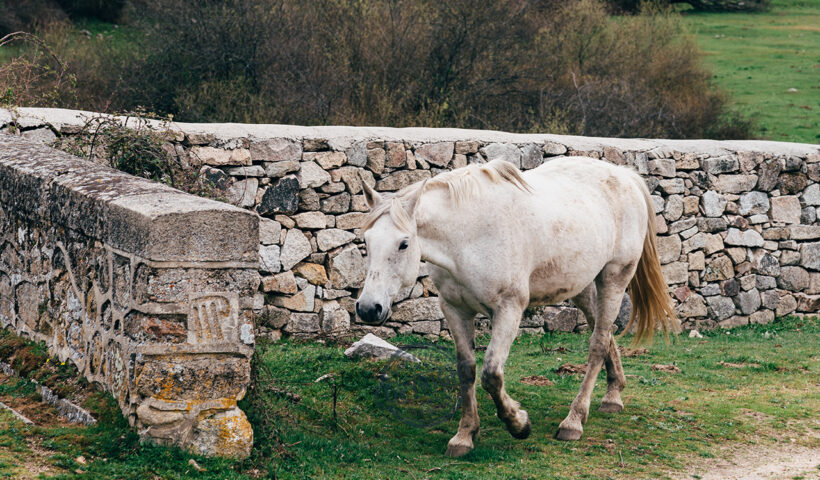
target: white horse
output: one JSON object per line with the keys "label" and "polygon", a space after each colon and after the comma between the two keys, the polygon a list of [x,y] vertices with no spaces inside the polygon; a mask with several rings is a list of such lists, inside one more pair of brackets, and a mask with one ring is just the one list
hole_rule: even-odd
{"label": "white horse", "polygon": [[570,157],[551,160],[540,167],[523,173],[507,162],[493,161],[481,166],[470,166],[441,174],[428,181],[411,185],[394,195],[385,198],[364,183],[366,200],[372,209],[363,227],[369,265],[366,280],[356,305],[357,315],[369,324],[386,321],[392,300],[399,290],[412,285],[418,276],[420,259],[431,264],[431,276],[440,293],[440,304],[456,346],[463,412],[456,435],[448,442],[447,455],[460,457],[471,450],[479,425],[475,393],[474,318],[479,312],[492,319],[492,335],[482,368],[481,383],[495,403],[497,414],[513,437],[526,438],[532,430],[528,414],[505,391],[503,370],[523,312],[529,305],[552,304],[571,298],[594,328],[591,336],[587,370],[579,392],[557,432],[558,440],[579,440],[588,414],[593,387],[602,366],[606,365],[608,387],[599,410],[618,413],[624,409],[620,394],[626,382],[612,328],[628,285],[634,310],[628,327],[635,323],[637,339],[651,338],[657,324],[665,331],[678,329],[656,253],[654,215],[649,193],[642,179],[631,170],[586,157]]}

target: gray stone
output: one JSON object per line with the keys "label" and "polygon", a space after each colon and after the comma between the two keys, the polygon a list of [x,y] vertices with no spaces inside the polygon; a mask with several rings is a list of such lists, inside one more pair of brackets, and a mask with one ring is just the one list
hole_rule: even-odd
{"label": "gray stone", "polygon": [[799,224],[802,211],[799,199],[795,196],[783,196],[781,197],[775,197],[771,199],[771,205],[770,216],[772,221],[793,224]]}
{"label": "gray stone", "polygon": [[299,210],[311,210],[315,211],[320,209],[320,197],[318,193],[312,188],[302,189],[299,193]]}
{"label": "gray stone", "polygon": [[718,217],[722,216],[728,201],[721,195],[713,191],[707,191],[702,196],[701,200],[704,212],[707,217]]}
{"label": "gray stone", "polygon": [[345,213],[350,210],[351,196],[348,192],[343,192],[343,193],[321,200],[321,209],[323,213],[334,214]]}
{"label": "gray stone", "polygon": [[548,141],[544,143],[543,149],[544,153],[548,156],[553,156],[564,155],[567,151],[567,147],[559,143]]}
{"label": "gray stone", "polygon": [[748,317],[745,316],[735,315],[723,321],[720,321],[719,324],[720,327],[726,329],[747,325],[749,321]]}
{"label": "gray stone", "polygon": [[367,164],[367,151],[366,142],[358,142],[353,145],[349,148],[345,150],[345,152],[347,159],[347,163],[352,166],[363,167]]}
{"label": "gray stone", "polygon": [[820,295],[808,295],[800,293],[795,295],[797,302],[797,311],[806,312],[817,315],[816,314],[820,313]]}
{"label": "gray stone", "polygon": [[820,225],[794,225],[790,227],[790,238],[796,240],[811,240],[820,239]]}
{"label": "gray stone", "polygon": [[779,302],[776,309],[776,315],[780,317],[793,313],[797,308],[797,302],[794,296],[789,294],[785,294],[780,296]]}
{"label": "gray stone", "polygon": [[705,281],[721,281],[734,277],[734,269],[732,261],[726,255],[717,255],[708,260],[704,276]]}
{"label": "gray stone", "polygon": [[303,154],[302,161],[314,161],[321,167],[326,170],[339,167],[346,163],[347,158],[344,152],[324,151],[320,152],[307,152]]}
{"label": "gray stone", "polygon": [[716,182],[714,182],[714,186],[717,191],[724,193],[741,193],[749,191],[753,189],[757,183],[758,179],[757,175],[719,175]]}
{"label": "gray stone", "polygon": [[779,260],[781,265],[787,266],[792,265],[799,265],[801,256],[798,251],[789,250],[785,250],[781,252]]}
{"label": "gray stone", "polygon": [[777,278],[777,284],[779,288],[795,292],[806,289],[809,285],[809,274],[804,268],[793,266],[785,266],[780,269],[781,270],[780,274]]}
{"label": "gray stone", "polygon": [[440,142],[438,143],[426,144],[416,148],[414,153],[417,160],[421,160],[429,164],[439,167],[446,167],[452,159],[454,151],[454,142]]}
{"label": "gray stone", "polygon": [[697,222],[698,226],[698,230],[702,232],[711,233],[720,232],[726,230],[728,224],[726,220],[722,218],[718,217],[708,217],[706,218],[699,218]]}
{"label": "gray stone", "polygon": [[807,185],[807,178],[805,174],[799,173],[788,173],[780,175],[778,186],[782,195],[791,195],[800,193]]}
{"label": "gray stone", "polygon": [[688,279],[688,266],[686,262],[674,262],[662,266],[663,275],[668,284],[673,284],[686,283]]}
{"label": "gray stone", "polygon": [[531,169],[540,166],[543,161],[542,150],[538,145],[532,144],[528,144],[521,147],[522,156],[521,157],[521,169]]}
{"label": "gray stone", "polygon": [[205,146],[196,146],[191,148],[190,152],[193,157],[197,159],[199,163],[207,165],[216,166],[252,165],[250,150],[242,148],[230,150]]}
{"label": "gray stone", "polygon": [[320,323],[319,316],[314,313],[291,313],[289,322],[285,325],[284,330],[289,333],[296,334],[314,334],[320,331]]}
{"label": "gray stone", "polygon": [[385,178],[377,182],[376,187],[378,191],[396,191],[414,183],[432,178],[429,170],[401,170],[392,173]]}
{"label": "gray stone", "polygon": [[532,311],[531,317],[534,325],[542,326],[546,331],[553,332],[559,331],[566,332],[573,332],[578,326],[586,323],[582,313],[578,309],[564,306],[548,306],[544,307],[538,307]]}
{"label": "gray stone", "polygon": [[755,230],[748,230],[742,231],[734,228],[730,228],[727,235],[724,239],[724,243],[727,245],[734,245],[750,247],[762,247],[764,243],[763,237]]}
{"label": "gray stone", "polygon": [[21,136],[30,141],[40,143],[46,145],[51,145],[57,138],[53,131],[49,128],[38,128],[38,129],[22,131]]}
{"label": "gray stone", "polygon": [[756,275],[756,282],[755,287],[759,290],[768,290],[772,289],[776,287],[776,282],[775,277],[762,275]]}
{"label": "gray stone", "polygon": [[494,160],[498,159],[506,161],[514,165],[519,168],[521,168],[521,159],[522,153],[515,145],[504,143],[492,143],[480,149],[480,150],[488,162]]}
{"label": "gray stone", "polygon": [[658,184],[661,189],[668,195],[677,194],[681,194],[685,193],[685,187],[683,179],[677,178],[672,179],[668,179],[660,180]]}
{"label": "gray stone", "polygon": [[274,273],[279,272],[281,267],[280,262],[280,248],[276,245],[263,245],[259,247],[259,255],[260,271]]}
{"label": "gray stone", "polygon": [[281,232],[282,228],[280,223],[266,218],[260,218],[259,223],[259,231],[260,243],[264,245],[279,244],[281,237]]}
{"label": "gray stone", "polygon": [[361,339],[345,350],[344,355],[349,358],[360,357],[382,360],[389,359],[398,359],[418,363],[422,362],[419,359],[371,333],[369,333]]}
{"label": "gray stone", "polygon": [[773,311],[769,310],[760,310],[755,312],[750,315],[749,320],[751,324],[768,324],[774,321],[775,316]]}
{"label": "gray stone", "polygon": [[746,315],[750,315],[759,309],[761,305],[761,300],[759,291],[755,289],[750,289],[752,290],[742,292],[736,296],[736,303],[741,312]]}
{"label": "gray stone", "polygon": [[374,173],[380,175],[384,170],[386,162],[386,154],[383,148],[379,147],[380,148],[368,149],[367,152],[367,162],[366,167]]}
{"label": "gray stone", "polygon": [[331,283],[331,287],[336,289],[347,288],[360,288],[364,281],[366,273],[366,264],[358,248],[354,245],[349,245],[330,257],[329,267],[329,275]]}
{"label": "gray stone", "polygon": [[711,316],[718,321],[724,320],[734,315],[735,311],[735,306],[731,299],[721,296],[716,296],[712,297],[707,297],[706,301],[708,305],[708,309],[711,313]]}
{"label": "gray stone", "polygon": [[405,323],[409,323],[422,321],[439,320],[444,318],[443,312],[441,311],[438,298],[434,297],[422,297],[404,301],[398,304],[394,305],[391,321]]}
{"label": "gray stone", "polygon": [[671,195],[667,198],[665,210],[663,214],[665,218],[669,221],[673,221],[677,220],[682,216],[683,212],[683,197],[679,195]]}
{"label": "gray stone", "polygon": [[328,251],[351,242],[356,238],[356,235],[347,231],[339,229],[327,229],[319,231],[316,235],[318,248],[322,251]]}
{"label": "gray stone", "polygon": [[301,159],[302,153],[302,146],[300,142],[282,138],[277,138],[268,140],[252,142],[250,146],[250,156],[253,161],[279,162],[288,161],[297,162]]}
{"label": "gray stone", "polygon": [[254,206],[259,182],[257,178],[250,178],[234,182],[228,189],[228,198],[230,203],[240,207],[250,207]]}
{"label": "gray stone", "polygon": [[774,159],[761,164],[759,168],[759,178],[757,184],[757,189],[768,192],[774,189],[777,184],[779,175],[781,170],[780,162]]}
{"label": "gray stone", "polygon": [[251,166],[246,166],[227,168],[227,174],[231,176],[240,177],[261,177],[265,176],[265,171],[262,166],[256,165]]}
{"label": "gray stone", "polygon": [[810,225],[816,222],[817,218],[817,213],[814,207],[810,206],[802,209],[800,219],[801,223],[806,225]]}
{"label": "gray stone", "polygon": [[257,208],[257,212],[261,215],[270,215],[278,213],[292,213],[296,212],[299,204],[299,183],[295,176],[288,176],[281,179],[275,184],[267,188],[264,193],[261,201]]}
{"label": "gray stone", "polygon": [[309,241],[301,231],[296,229],[291,229],[287,231],[285,240],[281,250],[280,260],[284,270],[291,270],[294,266],[312,253],[312,249]]}
{"label": "gray stone", "polygon": [[725,155],[727,156],[713,157],[704,159],[702,163],[702,169],[708,173],[714,175],[725,173],[736,172],[739,168],[738,158],[733,155]]}
{"label": "gray stone", "polygon": [[701,293],[705,296],[711,296],[718,295],[721,293],[720,288],[717,284],[708,284],[701,288]]}
{"label": "gray stone", "polygon": [[455,143],[455,154],[468,155],[473,154],[477,152],[480,146],[480,142],[476,141],[460,141]]}
{"label": "gray stone", "polygon": [[703,297],[697,294],[692,294],[687,297],[685,301],[680,304],[676,307],[676,312],[680,318],[702,317],[707,315],[707,309]]}
{"label": "gray stone", "polygon": [[281,161],[279,162],[265,163],[265,176],[273,178],[277,178],[282,177],[290,173],[299,171],[300,165],[298,161]]}
{"label": "gray stone", "polygon": [[820,270],[820,242],[814,242],[810,243],[805,243],[800,246],[800,253],[801,257],[800,264],[804,267],[816,271]]}
{"label": "gray stone", "polygon": [[658,256],[662,264],[667,264],[678,260],[681,253],[681,241],[678,235],[673,235],[669,236],[658,236],[656,242]]}
{"label": "gray stone", "polygon": [[326,218],[324,214],[320,212],[303,212],[292,217],[298,227],[305,229],[322,229],[326,228]]}
{"label": "gray stone", "polygon": [[674,159],[656,159],[648,162],[648,166],[649,174],[662,176],[663,177],[675,177],[676,171],[676,165]]}
{"label": "gray stone", "polygon": [[314,162],[300,162],[300,169],[296,176],[299,182],[299,188],[318,188],[331,180],[330,174],[327,172]]}
{"label": "gray stone", "polygon": [[439,335],[441,331],[441,320],[435,320],[433,321],[421,321],[413,322],[411,325],[412,332],[417,333],[424,334]]}
{"label": "gray stone", "polygon": [[670,225],[668,232],[670,234],[678,233],[693,228],[697,223],[697,219],[693,218],[678,220]]}
{"label": "gray stone", "polygon": [[780,275],[780,263],[777,258],[766,252],[755,252],[751,257],[753,271],[758,274],[773,277]]}
{"label": "gray stone", "polygon": [[802,196],[805,205],[814,206],[820,206],[820,184],[813,184],[808,187],[803,191]]}
{"label": "gray stone", "polygon": [[765,192],[754,191],[741,195],[740,202],[739,213],[743,215],[764,214],[768,212],[770,207],[769,197]]}
{"label": "gray stone", "polygon": [[321,311],[320,320],[321,331],[325,334],[333,336],[343,335],[349,332],[351,324],[349,312],[340,306],[339,301],[331,300],[323,303]]}

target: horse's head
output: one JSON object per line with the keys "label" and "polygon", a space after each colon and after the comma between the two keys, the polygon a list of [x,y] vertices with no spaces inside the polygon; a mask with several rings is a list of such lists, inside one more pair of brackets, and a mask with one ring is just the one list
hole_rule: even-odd
{"label": "horse's head", "polygon": [[425,184],[414,185],[399,194],[383,197],[363,181],[365,198],[371,210],[370,215],[363,229],[367,250],[368,270],[363,289],[356,303],[356,312],[364,322],[372,324],[385,322],[388,317],[392,300],[401,289],[411,287],[418,276],[421,256],[421,250],[418,242],[415,211]]}

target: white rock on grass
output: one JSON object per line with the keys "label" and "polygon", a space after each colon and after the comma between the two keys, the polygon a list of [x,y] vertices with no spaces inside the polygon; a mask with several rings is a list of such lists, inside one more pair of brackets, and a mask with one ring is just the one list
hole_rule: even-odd
{"label": "white rock on grass", "polygon": [[363,338],[356,342],[344,352],[345,356],[350,358],[355,357],[360,357],[378,359],[382,360],[385,359],[397,358],[408,361],[420,363],[419,359],[411,354],[404,351],[386,341],[371,333],[367,333]]}

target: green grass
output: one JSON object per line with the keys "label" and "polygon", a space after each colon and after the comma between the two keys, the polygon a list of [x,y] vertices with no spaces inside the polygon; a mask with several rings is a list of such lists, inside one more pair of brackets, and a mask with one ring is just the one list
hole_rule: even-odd
{"label": "green grass", "polygon": [[[736,109],[758,121],[763,137],[773,140],[820,144],[820,2],[813,0],[773,0],[771,10],[763,13],[704,13],[684,15],[684,22],[695,35],[706,56],[705,61],[715,72],[715,82],[730,94]],[[790,93],[789,88],[796,88],[798,92]]]}
{"label": "green grass", "polygon": [[[46,452],[39,461],[60,472],[60,478],[213,478],[434,478],[439,479],[528,478],[565,479],[588,478],[660,478],[689,464],[721,457],[724,446],[775,443],[791,436],[806,445],[819,448],[816,419],[820,416],[820,390],[816,387],[820,370],[820,321],[790,319],[773,324],[706,333],[703,340],[680,336],[668,345],[658,340],[647,355],[623,359],[628,384],[623,396],[627,408],[622,414],[602,414],[596,410],[605,389],[605,376],[599,377],[583,439],[568,444],[552,438],[579,386],[581,377],[556,375],[555,369],[565,362],[584,363],[588,335],[550,334],[540,337],[525,336],[516,340],[506,370],[507,391],[527,409],[533,422],[532,436],[524,441],[513,440],[496,417],[490,397],[479,387],[478,393],[482,430],[474,451],[457,461],[443,456],[447,441],[456,431],[458,416],[452,417],[455,375],[450,366],[452,344],[441,342],[442,350],[413,350],[428,360],[421,365],[349,360],[343,356],[344,346],[289,341],[259,346],[255,366],[256,382],[241,403],[255,429],[255,447],[251,458],[240,462],[195,457],[179,449],[140,444],[111,399],[97,398],[101,421],[94,427],[28,428],[0,414],[0,477],[19,475],[19,459],[32,457],[31,442]],[[540,374],[553,380],[554,386],[539,387],[522,384],[521,377]],[[683,372],[671,374],[650,369],[654,363],[676,364]],[[720,361],[758,364],[737,369],[720,366]],[[332,387],[337,384],[338,402],[333,420]],[[197,472],[187,462],[192,457],[207,471]],[[397,343],[419,343],[419,338],[401,337]],[[333,372],[334,377],[316,384],[317,377]],[[81,454],[89,461],[84,466],[75,460]]]}

